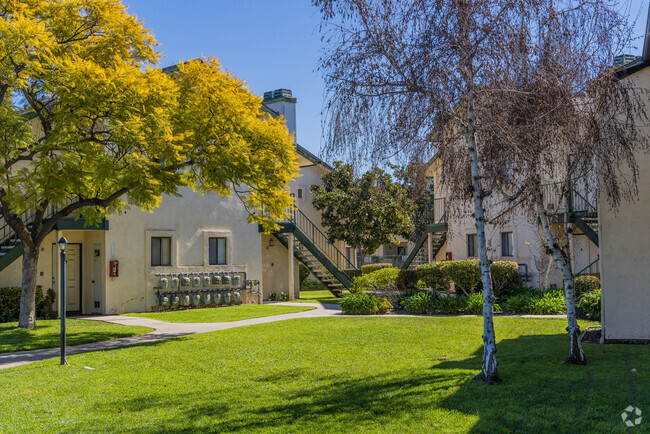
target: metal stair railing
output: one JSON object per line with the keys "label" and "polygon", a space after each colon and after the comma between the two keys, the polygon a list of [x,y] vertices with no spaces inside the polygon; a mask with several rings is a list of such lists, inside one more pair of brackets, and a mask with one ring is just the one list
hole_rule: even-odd
{"label": "metal stair railing", "polygon": [[446,213],[445,198],[433,198],[427,205],[427,220],[426,218],[427,224],[440,224],[446,222]]}
{"label": "metal stair railing", "polygon": [[327,237],[303,212],[296,208],[293,210],[291,222],[295,224],[296,228],[318,249],[325,258],[329,261],[339,270],[345,274],[350,278],[355,277],[358,273],[358,269],[335,245],[331,243]]}
{"label": "metal stair railing", "polygon": [[[545,207],[547,211],[551,211],[559,213],[567,212],[567,207],[565,201],[568,195],[569,202],[568,207],[568,212],[581,213],[597,213],[597,203],[595,204],[576,189],[576,182],[572,182],[568,185],[564,183],[550,183],[542,185],[542,192],[545,202]],[[597,202],[597,190],[590,191],[596,195],[595,199]],[[588,197],[590,192],[585,192]]]}
{"label": "metal stair railing", "polygon": [[[3,216],[0,216],[0,245],[4,245],[10,241],[19,239],[15,232],[5,220]],[[58,207],[49,204],[44,214],[43,219],[44,222],[55,214],[56,211],[72,202],[72,199],[69,199]],[[36,211],[35,209],[27,209],[18,216],[26,226],[33,222]]]}

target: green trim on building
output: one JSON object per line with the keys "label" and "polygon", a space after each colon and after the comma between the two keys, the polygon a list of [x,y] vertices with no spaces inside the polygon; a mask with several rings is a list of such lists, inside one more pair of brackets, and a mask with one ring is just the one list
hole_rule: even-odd
{"label": "green trim on building", "polygon": [[263,104],[268,104],[280,102],[296,103],[298,98],[292,97],[280,96],[282,97],[278,97],[266,99],[263,100]]}

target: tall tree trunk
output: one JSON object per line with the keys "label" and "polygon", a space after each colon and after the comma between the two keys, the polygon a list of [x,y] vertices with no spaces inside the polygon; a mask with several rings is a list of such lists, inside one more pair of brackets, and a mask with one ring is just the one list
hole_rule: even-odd
{"label": "tall tree trunk", "polygon": [[[481,373],[474,378],[485,381],[488,385],[502,380],[498,377],[496,354],[496,340],[493,319],[493,305],[494,301],[490,268],[487,255],[487,248],[484,213],[482,200],[483,198],[479,180],[479,164],[475,136],[473,131],[469,131],[466,136],[468,148],[471,156],[471,172],[475,218],[475,223],[477,231],[479,257],[483,288],[483,310],[484,328],[483,337],[484,347]],[[469,103],[468,116],[472,124],[474,116],[472,103]]]}
{"label": "tall tree trunk", "polygon": [[22,286],[20,302],[19,327],[32,329],[36,327],[35,297],[36,293],[37,266],[39,255],[39,246],[32,248],[24,245],[22,261]]}
{"label": "tall tree trunk", "polygon": [[570,340],[570,353],[569,358],[565,362],[569,364],[586,364],[586,358],[580,342],[580,330],[577,319],[575,293],[573,276],[566,257],[562,252],[551,231],[547,216],[545,212],[541,193],[539,192],[537,202],[539,220],[543,230],[548,248],[551,250],[554,260],[563,275],[565,298],[566,300],[568,325],[566,329],[569,334]]}

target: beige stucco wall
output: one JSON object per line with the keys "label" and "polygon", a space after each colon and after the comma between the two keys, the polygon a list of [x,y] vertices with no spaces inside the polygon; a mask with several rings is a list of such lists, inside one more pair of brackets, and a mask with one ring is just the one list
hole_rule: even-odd
{"label": "beige stucco wall", "polygon": [[[525,284],[537,287],[563,286],[561,275],[549,256],[544,251],[535,218],[523,210],[516,210],[509,213],[506,220],[496,224],[486,224],[486,234],[489,259],[495,261],[514,261],[518,263],[527,265],[531,280]],[[451,252],[452,259],[457,260],[468,259],[467,250],[467,235],[476,233],[475,221],[472,216],[473,206],[468,202],[465,212],[455,210],[455,215],[448,209],[447,216],[448,228],[447,241],[436,256],[436,260],[445,260],[447,252]],[[442,166],[442,159],[438,158],[433,160],[427,169],[427,177],[433,178],[434,186],[434,197],[439,198],[446,198],[448,194],[440,181]],[[507,205],[499,202],[499,198],[492,197],[485,199],[484,204],[488,218],[499,215],[506,210]],[[502,256],[501,243],[501,232],[513,232],[513,256]]]}
{"label": "beige stucco wall", "polygon": [[[248,279],[262,279],[262,267],[260,249],[260,235],[256,224],[247,224],[245,208],[238,199],[221,197],[216,194],[199,195],[188,188],[181,191],[182,197],[164,197],[160,206],[153,213],[132,209],[110,218],[110,229],[106,234],[107,260],[118,259],[120,264],[119,277],[107,277],[105,291],[106,302],[104,313],[117,313],[148,310],[156,303],[155,288],[160,280],[155,273],[183,273],[187,274],[226,271],[245,271]],[[157,236],[172,237],[171,266],[151,266],[150,238]],[[226,265],[208,265],[208,240],[210,236],[227,237]]]}
{"label": "beige stucco wall", "polygon": [[[599,231],[601,255],[600,259],[602,294],[602,320],[605,339],[650,339],[650,256],[648,252],[650,244],[650,233],[647,229],[648,216],[650,215],[650,155],[638,153],[636,159],[639,169],[638,187],[639,191],[638,199],[632,203],[625,203],[616,210],[611,210],[602,194],[599,203]],[[650,89],[650,68],[646,68],[627,79],[633,79],[640,88]]]}

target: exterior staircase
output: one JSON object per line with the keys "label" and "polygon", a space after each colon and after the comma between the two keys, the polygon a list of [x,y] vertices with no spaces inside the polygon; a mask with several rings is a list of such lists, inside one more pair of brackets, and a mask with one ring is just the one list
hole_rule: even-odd
{"label": "exterior staircase", "polygon": [[598,193],[597,189],[589,190],[585,188],[570,188],[566,205],[556,205],[560,200],[558,197],[558,187],[554,184],[549,184],[544,187],[544,195],[549,209],[557,209],[557,215],[553,220],[554,223],[569,223],[578,229],[597,247],[599,247],[598,232],[598,220],[597,201]]}
{"label": "exterior staircase", "polygon": [[447,226],[445,206],[445,198],[437,198],[432,200],[427,213],[427,225],[426,229],[418,239],[413,244],[405,260],[402,265],[402,269],[414,268],[428,262],[429,255],[428,248],[428,234],[432,233],[431,255],[434,259],[447,240]]}
{"label": "exterior staircase", "polygon": [[[22,241],[11,227],[5,221],[4,217],[0,216],[0,272],[9,266],[16,260],[22,256],[23,250]],[[101,223],[95,226],[85,226],[85,218],[67,217],[62,219],[54,226],[52,230],[76,229],[91,229],[108,230],[108,221],[103,219]],[[28,230],[32,229],[35,218],[35,211],[30,209],[22,213],[20,217],[26,224]],[[49,205],[44,214],[43,222],[45,222],[59,209]]]}
{"label": "exterior staircase", "polygon": [[[329,241],[325,234],[298,209],[295,209],[289,221],[281,223],[281,230],[272,234],[286,247],[293,249],[294,256],[298,259],[336,296],[341,296],[342,292],[352,286],[352,279],[361,273],[336,246]],[[293,237],[293,245],[288,244]]]}

